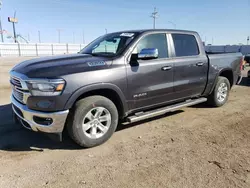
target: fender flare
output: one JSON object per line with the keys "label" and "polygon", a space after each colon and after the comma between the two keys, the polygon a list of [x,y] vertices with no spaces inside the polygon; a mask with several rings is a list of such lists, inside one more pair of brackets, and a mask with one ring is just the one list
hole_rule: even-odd
{"label": "fender flare", "polygon": [[119,97],[122,105],[123,111],[123,116],[128,111],[128,107],[126,101],[126,99],[123,93],[119,87],[113,84],[107,83],[97,83],[95,84],[87,85],[80,88],[73,93],[70,97],[66,103],[64,108],[66,109],[70,109],[74,104],[77,99],[82,95],[88,92],[96,90],[104,89],[108,89],[114,91]]}
{"label": "fender flare", "polygon": [[230,68],[222,68],[224,69],[220,69],[217,73],[215,77],[214,82],[210,91],[209,93],[210,95],[213,91],[217,82],[217,80],[219,76],[219,74],[220,76],[222,72],[227,71],[232,71],[233,74],[233,70]]}

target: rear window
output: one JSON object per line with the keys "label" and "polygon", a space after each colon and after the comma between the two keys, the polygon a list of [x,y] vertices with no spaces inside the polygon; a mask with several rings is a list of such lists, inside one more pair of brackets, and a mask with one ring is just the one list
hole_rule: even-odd
{"label": "rear window", "polygon": [[175,48],[176,57],[188,56],[192,56],[199,55],[199,50],[196,39],[193,35],[181,34],[172,34],[172,36]]}

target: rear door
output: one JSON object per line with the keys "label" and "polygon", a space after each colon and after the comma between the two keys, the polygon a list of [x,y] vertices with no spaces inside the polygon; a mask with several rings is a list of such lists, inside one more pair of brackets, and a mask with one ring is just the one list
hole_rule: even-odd
{"label": "rear door", "polygon": [[207,80],[208,60],[204,50],[199,50],[203,48],[199,46],[197,42],[199,39],[198,35],[173,33],[170,35],[172,36],[171,41],[173,48],[173,53],[174,75],[174,90],[177,99],[191,97],[198,96],[202,94],[205,88]]}
{"label": "rear door", "polygon": [[128,88],[128,93],[131,106],[133,109],[150,106],[156,105],[173,99],[173,64],[169,57],[167,37],[166,33],[153,33],[151,34],[147,34],[140,39],[134,48],[132,55],[137,55],[142,49],[147,48],[158,48],[159,57],[157,59],[145,60],[134,60],[137,62],[128,62],[126,68],[127,72]]}

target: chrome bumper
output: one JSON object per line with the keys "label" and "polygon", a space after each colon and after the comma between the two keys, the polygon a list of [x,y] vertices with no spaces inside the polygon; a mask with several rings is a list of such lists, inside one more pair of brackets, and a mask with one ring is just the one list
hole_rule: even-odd
{"label": "chrome bumper", "polygon": [[[56,112],[44,112],[36,111],[28,109],[28,107],[27,106],[20,103],[12,96],[11,95],[12,108],[14,112],[18,117],[21,121],[22,124],[25,128],[30,129],[34,131],[39,131],[49,133],[61,133],[63,130],[66,119],[69,112],[69,110],[62,111]],[[50,118],[52,119],[52,123],[49,125],[45,125],[39,124],[34,121],[34,116],[42,118]],[[25,124],[26,123],[30,126],[26,126]]]}

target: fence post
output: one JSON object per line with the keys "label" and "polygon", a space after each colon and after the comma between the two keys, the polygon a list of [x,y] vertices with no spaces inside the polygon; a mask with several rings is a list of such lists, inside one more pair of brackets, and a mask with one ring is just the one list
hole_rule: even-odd
{"label": "fence post", "polygon": [[20,45],[21,44],[17,43],[18,47],[18,52],[20,57],[21,56],[21,52]]}
{"label": "fence post", "polygon": [[52,50],[52,55],[54,55],[53,44],[51,44]]}
{"label": "fence post", "polygon": [[69,52],[68,43],[67,42],[66,47],[67,55]]}
{"label": "fence post", "polygon": [[38,56],[38,47],[37,43],[35,44],[36,50],[36,56]]}

